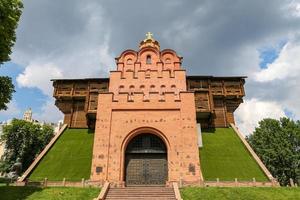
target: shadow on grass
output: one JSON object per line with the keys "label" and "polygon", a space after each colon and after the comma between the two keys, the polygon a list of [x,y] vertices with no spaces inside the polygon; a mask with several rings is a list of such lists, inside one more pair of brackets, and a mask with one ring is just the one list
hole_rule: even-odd
{"label": "shadow on grass", "polygon": [[94,134],[95,130],[93,129],[88,129],[88,134]]}
{"label": "shadow on grass", "polygon": [[215,133],[216,131],[216,129],[214,128],[204,128],[203,127],[202,132],[209,133]]}
{"label": "shadow on grass", "polygon": [[95,129],[79,128],[71,128],[68,130],[75,130],[73,129],[79,130],[83,130],[84,133],[85,131],[86,129],[87,131],[87,133],[90,134],[94,134],[95,130]]}
{"label": "shadow on grass", "polygon": [[42,188],[36,187],[30,187],[24,186],[20,187],[14,186],[0,186],[0,200],[24,200],[31,195],[36,192],[43,190]]}

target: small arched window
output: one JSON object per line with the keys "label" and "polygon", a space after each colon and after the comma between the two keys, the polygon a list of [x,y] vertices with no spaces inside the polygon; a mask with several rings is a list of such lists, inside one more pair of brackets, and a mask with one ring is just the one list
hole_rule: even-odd
{"label": "small arched window", "polygon": [[161,91],[160,92],[163,96],[165,94],[166,90],[166,86],[165,85],[161,85],[161,89],[160,87]]}
{"label": "small arched window", "polygon": [[151,85],[150,88],[150,92],[154,92],[155,90],[155,85]]}
{"label": "small arched window", "polygon": [[133,64],[132,61],[132,59],[130,58],[128,59],[127,60],[126,64],[129,65]]}
{"label": "small arched window", "polygon": [[122,92],[124,92],[124,85],[120,85],[119,88],[119,93]]}
{"label": "small arched window", "polygon": [[171,87],[171,91],[174,92],[175,96],[176,95],[178,94],[178,90],[176,89],[176,85],[172,85]]}
{"label": "small arched window", "polygon": [[151,56],[149,55],[147,55],[146,60],[146,64],[151,64]]}
{"label": "small arched window", "polygon": [[135,85],[131,85],[129,88],[129,91],[130,95],[133,95],[135,87],[133,86]]}
{"label": "small arched window", "polygon": [[140,86],[140,91],[144,93],[145,91],[145,86],[143,85]]}
{"label": "small arched window", "polygon": [[171,59],[169,58],[167,58],[165,63],[167,64],[171,64]]}

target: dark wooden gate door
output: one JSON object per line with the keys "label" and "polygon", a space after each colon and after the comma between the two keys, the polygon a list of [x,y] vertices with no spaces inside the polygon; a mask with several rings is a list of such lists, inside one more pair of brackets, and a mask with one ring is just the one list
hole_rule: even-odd
{"label": "dark wooden gate door", "polygon": [[127,148],[126,153],[125,171],[126,175],[125,177],[126,185],[150,185],[165,184],[167,179],[168,170],[167,163],[167,155],[165,146],[161,139],[154,135],[148,134],[144,134],[134,138]]}

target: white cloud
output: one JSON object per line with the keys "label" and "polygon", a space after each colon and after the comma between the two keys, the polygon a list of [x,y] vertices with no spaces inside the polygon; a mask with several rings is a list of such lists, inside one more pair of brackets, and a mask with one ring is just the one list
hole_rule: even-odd
{"label": "white cloud", "polygon": [[35,87],[40,89],[44,94],[49,95],[51,94],[52,89],[52,85],[50,79],[55,78],[60,78],[62,77],[62,73],[60,69],[53,64],[51,63],[40,64],[34,63],[28,65],[23,73],[18,75],[17,80],[18,85],[21,87]]}
{"label": "white cloud", "polygon": [[79,78],[94,77],[92,78],[99,77],[108,77],[108,71],[114,67],[114,61],[113,56],[109,53],[109,49],[108,42],[110,36],[106,35],[101,43],[103,43],[93,47],[89,46],[81,46],[79,51],[76,47],[68,52],[68,55],[61,56],[57,58],[55,62],[59,67],[62,71],[63,77],[66,78]]}
{"label": "white cloud", "polygon": [[299,77],[300,73],[300,45],[296,43],[288,42],[282,49],[278,57],[273,63],[269,64],[268,64],[266,69],[263,69],[255,74],[255,80],[260,82],[264,82],[273,81],[277,79],[280,80],[291,78]]}
{"label": "white cloud", "polygon": [[41,90],[47,97],[42,108],[42,112],[35,115],[36,119],[43,121],[57,121],[62,118],[62,114],[56,107],[53,100],[46,100],[52,96],[53,90],[51,79],[62,78],[85,78],[90,77],[94,78],[107,76],[109,71],[114,65],[114,56],[110,51],[109,43],[110,39],[110,31],[109,26],[104,19],[104,12],[101,4],[97,1],[92,1],[88,3],[78,0],[67,2],[41,0],[37,2],[24,1],[24,9],[17,33],[18,40],[14,48],[12,58],[12,62],[16,63],[24,67],[24,71],[17,76],[17,83],[19,87],[37,88]]}
{"label": "white cloud", "polygon": [[8,109],[6,110],[1,110],[0,113],[0,120],[10,119],[17,116],[21,114],[21,111],[19,107],[18,106],[17,102],[14,100],[13,100],[7,105],[8,107]]}
{"label": "white cloud", "polygon": [[47,101],[42,107],[40,113],[33,113],[33,118],[38,120],[41,121],[57,123],[58,121],[63,119],[63,115],[55,105],[54,99],[52,98],[48,100]]}
{"label": "white cloud", "polygon": [[[264,93],[264,100],[270,100],[275,101],[287,110],[291,111],[295,119],[300,119],[300,102],[299,104],[300,95],[300,44],[296,34],[295,38],[291,39],[284,47],[279,54],[277,59],[272,63],[268,65],[266,69],[263,69],[254,74],[253,80],[257,81],[259,89],[256,89]],[[252,95],[256,95],[255,91]]]}
{"label": "white cloud", "polygon": [[[255,83],[255,87],[246,87],[247,98],[251,100],[255,98],[262,102],[272,102],[281,108],[285,108],[293,112],[298,119],[300,118],[300,105],[298,101],[300,97],[299,64],[299,47],[295,42],[289,41],[280,54],[277,60],[265,70],[259,70],[259,56],[256,50],[280,40],[293,38],[300,31],[299,10],[299,1],[293,0],[271,0],[266,2],[261,0],[243,1],[229,1],[225,4],[217,1],[202,1],[191,3],[186,3],[182,0],[161,2],[156,0],[153,4],[160,4],[155,11],[155,16],[148,5],[141,1],[132,2],[118,1],[103,1],[92,0],[88,2],[79,0],[44,0],[34,1],[24,0],[24,9],[17,33],[17,40],[12,57],[12,61],[24,67],[24,72],[18,76],[18,84],[22,87],[37,87],[50,97],[52,93],[52,85],[48,80],[56,77],[69,78],[102,77],[108,75],[107,71],[115,67],[114,59],[115,55],[128,48],[136,48],[139,42],[147,31],[152,31],[160,42],[162,48],[172,48],[184,57],[184,64],[190,75],[218,75],[223,76],[242,75],[249,76],[247,83],[251,81]],[[50,108],[49,102],[46,100],[45,106]],[[275,84],[281,80],[283,84]],[[180,13],[173,11],[181,9]],[[243,123],[248,123],[244,119]]]}
{"label": "white cloud", "polygon": [[253,98],[249,100],[245,100],[245,102],[239,106],[235,113],[237,125],[243,134],[247,135],[252,134],[259,121],[265,118],[271,118],[278,119],[285,116],[284,109],[281,105],[274,101],[262,101],[255,98]]}
{"label": "white cloud", "polygon": [[[25,67],[24,71],[16,78],[20,87],[35,87],[41,89],[45,95],[51,96],[53,88],[50,79],[61,78],[71,78],[104,77],[108,75],[108,71],[114,67],[114,56],[110,51],[109,43],[110,39],[110,29],[108,24],[104,19],[104,12],[101,4],[97,1],[93,1],[86,3],[79,0],[72,2],[72,4],[66,3],[58,6],[58,2],[42,0],[37,3],[32,3],[25,0],[25,7],[18,30],[17,35],[18,41],[14,49],[12,57],[12,61],[20,65]],[[55,17],[52,12],[56,13]]]}
{"label": "white cloud", "polygon": [[286,13],[289,13],[291,15],[298,17],[300,17],[300,1],[298,0],[291,0],[289,4],[287,6],[287,10],[290,11]]}

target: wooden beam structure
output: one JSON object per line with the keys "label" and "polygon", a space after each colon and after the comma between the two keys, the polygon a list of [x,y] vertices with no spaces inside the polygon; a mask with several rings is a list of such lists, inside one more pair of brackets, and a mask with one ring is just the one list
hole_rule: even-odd
{"label": "wooden beam structure", "polygon": [[[202,76],[187,76],[187,90],[194,92],[197,118],[197,122],[200,123],[202,128],[220,127],[228,127],[230,123],[235,123],[233,113],[242,102],[245,95],[244,89],[245,77],[224,77]],[[55,104],[64,114],[64,121],[70,128],[90,128],[94,129],[95,125],[98,100],[98,94],[101,92],[108,92],[109,82],[109,78],[92,78],[90,79],[57,79],[53,80],[54,91],[53,95],[56,100]]]}

